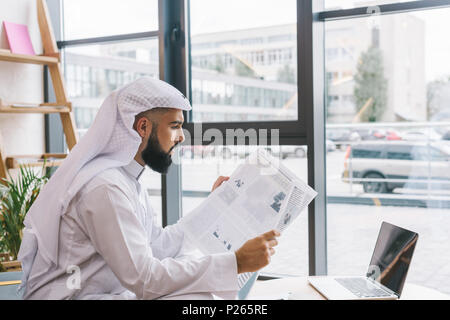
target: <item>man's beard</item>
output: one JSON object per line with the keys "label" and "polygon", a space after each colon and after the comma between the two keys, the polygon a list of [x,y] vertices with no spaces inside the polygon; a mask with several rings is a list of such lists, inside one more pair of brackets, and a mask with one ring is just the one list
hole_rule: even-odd
{"label": "man's beard", "polygon": [[156,134],[156,128],[152,128],[152,131],[147,143],[147,147],[142,151],[142,158],[147,165],[153,170],[162,174],[166,174],[169,168],[172,163],[172,159],[170,153],[176,145],[176,143],[167,153],[163,151]]}

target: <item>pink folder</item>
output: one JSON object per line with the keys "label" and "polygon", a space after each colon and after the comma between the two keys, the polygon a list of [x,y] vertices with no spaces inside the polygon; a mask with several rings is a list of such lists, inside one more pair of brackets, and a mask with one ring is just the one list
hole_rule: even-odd
{"label": "pink folder", "polygon": [[3,21],[3,25],[6,33],[6,37],[10,48],[12,53],[21,54],[31,55],[35,55],[35,52],[33,48],[27,26],[25,25],[19,24]]}

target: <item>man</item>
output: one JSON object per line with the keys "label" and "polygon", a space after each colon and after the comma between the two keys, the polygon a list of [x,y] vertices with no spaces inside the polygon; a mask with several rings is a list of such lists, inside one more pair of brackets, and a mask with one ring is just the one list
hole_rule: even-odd
{"label": "man", "polygon": [[[101,107],[91,128],[75,147],[42,190],[26,217],[24,235],[19,255],[24,271],[23,286],[25,299],[144,299],[167,298],[210,298],[214,295],[222,298],[231,299],[235,297],[238,289],[237,274],[257,270],[268,264],[279,234],[274,230],[248,241],[237,251],[195,258],[185,257],[183,248],[186,243],[183,232],[178,224],[162,228],[154,224],[154,215],[146,193],[141,187],[138,180],[146,165],[158,172],[165,173],[170,165],[174,147],[184,140],[182,125],[184,120],[182,111],[191,109],[189,102],[179,91],[162,81],[149,78],[142,78],[109,95]],[[227,179],[221,176],[214,185],[213,190]]]}

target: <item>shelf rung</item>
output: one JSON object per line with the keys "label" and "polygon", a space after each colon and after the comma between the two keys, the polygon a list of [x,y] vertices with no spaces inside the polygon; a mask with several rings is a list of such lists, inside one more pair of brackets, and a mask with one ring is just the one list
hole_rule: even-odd
{"label": "shelf rung", "polygon": [[31,167],[40,167],[44,166],[44,160],[46,158],[45,167],[53,167],[61,165],[61,164],[66,156],[66,154],[54,154],[44,153],[46,154],[34,155],[19,155],[6,157],[5,162],[7,169],[16,169],[23,165]]}
{"label": "shelf rung", "polygon": [[43,65],[56,65],[59,63],[59,59],[57,57],[49,56],[27,55],[21,54],[17,54],[6,52],[0,51],[0,61],[4,61],[21,63],[25,63]]}
{"label": "shelf rung", "polygon": [[[7,261],[3,262],[0,262],[4,268],[10,271],[18,269],[21,269],[21,262],[19,261]],[[17,281],[14,281],[14,283],[9,283],[13,281],[11,281],[8,283],[6,283],[2,281],[1,283],[0,281],[0,285],[5,285],[18,284]]]}
{"label": "shelf rung", "polygon": [[65,106],[69,108],[73,107],[72,106],[71,102],[62,103],[58,103],[54,102],[56,103],[42,103],[38,106],[43,107],[43,106],[50,107],[60,107]]}
{"label": "shelf rung", "polygon": [[42,153],[44,154],[30,155],[18,155],[10,156],[10,158],[23,159],[42,159],[55,158],[62,159],[66,158],[67,154],[61,153]]}
{"label": "shelf rung", "polygon": [[36,105],[28,104],[20,104],[22,103],[4,105],[0,103],[0,113],[41,113],[45,114],[54,113],[67,113],[71,112],[71,106],[70,102],[65,104],[50,103],[34,104]]}

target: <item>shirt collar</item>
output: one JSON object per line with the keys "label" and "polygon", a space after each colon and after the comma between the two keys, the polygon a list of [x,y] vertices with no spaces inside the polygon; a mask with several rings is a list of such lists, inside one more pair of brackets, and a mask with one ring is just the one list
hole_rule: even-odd
{"label": "shirt collar", "polygon": [[144,166],[140,165],[137,161],[133,159],[128,165],[123,166],[123,169],[129,174],[137,180],[138,180],[145,168]]}

